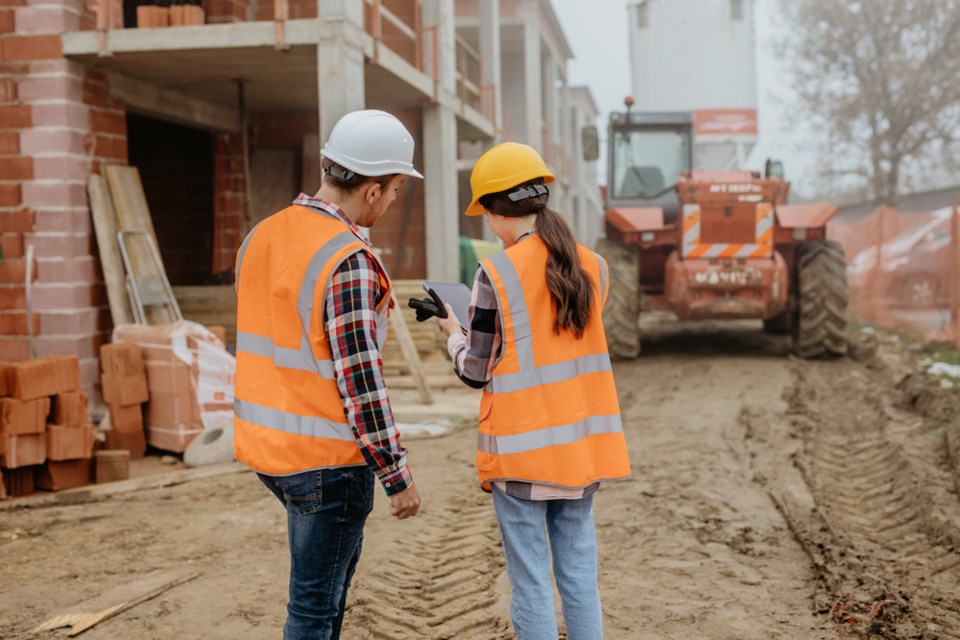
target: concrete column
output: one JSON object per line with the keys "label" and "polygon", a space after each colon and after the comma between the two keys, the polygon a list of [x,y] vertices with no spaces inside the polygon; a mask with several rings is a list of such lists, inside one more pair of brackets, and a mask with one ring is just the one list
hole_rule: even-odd
{"label": "concrete column", "polygon": [[499,0],[486,0],[479,3],[479,51],[483,59],[483,84],[493,86],[494,100],[494,122],[497,132],[495,143],[499,140],[499,133],[503,125],[503,99],[501,81],[500,13],[499,8]]}
{"label": "concrete column", "polygon": [[[523,65],[524,71],[525,112],[524,114],[526,143],[537,149],[542,149],[542,131],[543,109],[542,95],[541,40],[539,27],[537,23],[531,20],[526,20],[524,27]],[[515,119],[522,114],[514,114]]]}
{"label": "concrete column", "polygon": [[363,19],[363,0],[319,0],[318,8],[321,19],[321,41],[317,48],[319,96],[319,127],[321,144],[325,141],[336,122],[346,113],[365,107],[364,72],[365,63],[362,47]]}
{"label": "concrete column", "polygon": [[457,126],[456,115],[450,105],[455,104],[456,78],[454,6],[452,0],[424,0],[422,17],[424,26],[439,25],[440,76],[439,81],[441,95],[438,102],[425,106],[423,112],[423,150],[425,183],[426,265],[428,278],[452,281],[459,280],[459,222],[457,156]]}

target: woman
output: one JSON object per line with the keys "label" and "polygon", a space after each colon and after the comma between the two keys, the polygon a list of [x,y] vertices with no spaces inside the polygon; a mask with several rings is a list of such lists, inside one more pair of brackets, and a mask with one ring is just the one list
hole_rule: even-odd
{"label": "woman", "polygon": [[597,583],[597,552],[591,500],[601,481],[627,478],[630,468],[600,313],[607,294],[607,267],[602,258],[577,243],[560,215],[546,207],[550,191],[545,185],[555,179],[535,150],[519,143],[503,143],[492,148],[478,160],[471,175],[472,201],[465,215],[485,215],[493,233],[504,242],[506,250],[482,261],[476,275],[467,335],[448,305],[448,317],[440,321],[457,374],[470,386],[485,389],[481,400],[477,463],[482,488],[492,492],[512,588],[511,615],[518,640],[557,639],[558,631],[550,578],[551,556],[569,640],[602,639],[602,615]]}

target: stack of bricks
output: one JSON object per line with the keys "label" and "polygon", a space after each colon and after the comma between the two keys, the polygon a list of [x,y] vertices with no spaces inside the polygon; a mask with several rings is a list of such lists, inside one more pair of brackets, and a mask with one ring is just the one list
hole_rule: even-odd
{"label": "stack of bricks", "polygon": [[49,357],[0,365],[0,409],[0,442],[2,475],[10,496],[32,493],[38,483],[40,488],[56,490],[89,483],[91,476],[91,463],[95,432],[87,414],[87,394],[80,390],[80,373],[78,360],[74,357]]}
{"label": "stack of bricks", "polygon": [[134,344],[110,344],[101,346],[100,357],[102,371],[101,382],[104,399],[109,409],[111,429],[106,431],[106,448],[112,450],[127,450],[130,454],[130,459],[142,458],[146,449],[146,439],[143,417],[143,404],[149,400],[146,371],[140,347]]}
{"label": "stack of bricks", "polygon": [[248,21],[250,16],[250,0],[207,0],[205,4],[207,19],[207,23],[235,23]]}
{"label": "stack of bricks", "polygon": [[[30,332],[35,336],[33,356],[68,354],[79,356],[83,389],[92,392],[98,377],[97,350],[108,329],[105,293],[97,268],[85,186],[88,176],[103,162],[127,162],[125,106],[110,96],[105,76],[83,65],[66,60],[62,54],[61,33],[95,28],[94,16],[84,0],[11,0],[0,3],[0,246],[4,252],[0,268],[0,361],[20,361],[30,357]],[[33,247],[31,310],[29,317],[26,308],[27,249]]]}

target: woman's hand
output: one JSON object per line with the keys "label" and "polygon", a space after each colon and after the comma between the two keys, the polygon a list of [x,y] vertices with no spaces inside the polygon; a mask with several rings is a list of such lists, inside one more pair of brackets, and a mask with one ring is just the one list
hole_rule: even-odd
{"label": "woman's hand", "polygon": [[441,329],[448,337],[456,333],[462,333],[461,324],[454,312],[452,308],[449,304],[444,304],[448,317],[439,319],[439,325]]}

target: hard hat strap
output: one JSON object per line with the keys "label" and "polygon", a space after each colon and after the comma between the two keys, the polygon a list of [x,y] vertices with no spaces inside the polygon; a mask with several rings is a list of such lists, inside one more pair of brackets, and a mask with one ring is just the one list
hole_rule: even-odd
{"label": "hard hat strap", "polygon": [[539,184],[535,184],[528,187],[519,189],[509,194],[508,197],[511,201],[516,202],[525,199],[535,197],[541,195],[548,194],[549,190],[546,186]]}
{"label": "hard hat strap", "polygon": [[323,169],[324,173],[348,182],[356,175],[355,172],[349,170],[337,165],[330,165]]}

